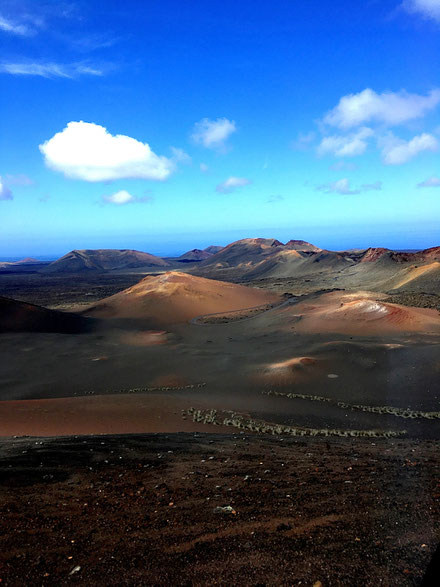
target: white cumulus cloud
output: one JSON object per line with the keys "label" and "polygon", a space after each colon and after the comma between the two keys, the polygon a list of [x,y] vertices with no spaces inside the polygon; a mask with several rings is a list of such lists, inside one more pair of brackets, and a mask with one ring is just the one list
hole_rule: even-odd
{"label": "white cumulus cloud", "polygon": [[109,195],[105,195],[101,197],[104,203],[114,204],[119,206],[128,204],[133,203],[148,203],[152,200],[151,196],[139,197],[134,196],[125,190],[121,190]]}
{"label": "white cumulus cloud", "polygon": [[193,130],[191,137],[195,142],[202,145],[207,148],[221,150],[225,148],[225,143],[232,133],[233,134],[237,130],[235,121],[232,121],[226,118],[219,118],[215,120],[205,118],[195,124]]}
{"label": "white cumulus cloud", "polygon": [[434,151],[438,150],[439,144],[437,139],[432,135],[427,133],[423,133],[414,137],[408,141],[396,137],[393,133],[389,133],[388,135],[379,140],[379,147],[381,147],[383,162],[388,165],[397,165],[405,163],[423,151]]}
{"label": "white cumulus cloud", "polygon": [[13,196],[11,191],[4,183],[1,176],[0,177],[0,201],[5,200],[12,200]]}
{"label": "white cumulus cloud", "polygon": [[131,137],[123,135],[111,135],[105,127],[93,123],[82,122],[69,122],[66,128],[39,146],[48,167],[56,171],[61,172],[67,177],[91,182],[108,181],[127,178],[135,178],[162,181],[167,179],[175,169],[175,163],[170,159],[155,154],[147,143],[143,143]]}
{"label": "white cumulus cloud", "polygon": [[125,190],[121,190],[109,196],[103,196],[103,199],[108,202],[118,205],[123,205],[134,201],[135,197]]}
{"label": "white cumulus cloud", "polygon": [[402,3],[402,7],[410,13],[414,13],[419,14],[424,17],[430,19],[440,22],[440,0],[406,0]]}
{"label": "white cumulus cloud", "polygon": [[348,129],[371,122],[380,123],[391,126],[398,125],[424,116],[440,103],[440,89],[434,89],[426,96],[409,93],[405,91],[376,93],[373,89],[368,88],[358,93],[343,96],[336,107],[331,110],[324,118],[324,123],[344,129]]}
{"label": "white cumulus cloud", "polygon": [[433,176],[429,178],[418,184],[417,187],[421,188],[424,187],[440,187],[440,178],[436,176]]}
{"label": "white cumulus cloud", "polygon": [[240,187],[248,185],[252,183],[250,179],[244,178],[231,176],[223,182],[216,186],[216,191],[220,193],[230,193]]}
{"label": "white cumulus cloud", "polygon": [[361,127],[358,131],[344,135],[336,135],[323,137],[318,147],[317,151],[319,155],[331,154],[338,157],[351,157],[360,155],[364,153],[368,145],[367,140],[369,138],[374,134],[371,128],[365,127]]}

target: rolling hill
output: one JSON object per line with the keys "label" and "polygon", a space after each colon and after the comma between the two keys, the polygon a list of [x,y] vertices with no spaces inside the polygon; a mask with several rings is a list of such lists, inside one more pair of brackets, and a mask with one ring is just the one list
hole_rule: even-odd
{"label": "rolling hill", "polygon": [[277,294],[260,289],[198,277],[175,271],[145,277],[137,284],[110,297],[104,299],[85,310],[86,315],[105,318],[128,318],[149,319],[156,324],[163,325],[184,322],[201,315],[243,309],[280,301],[281,297]]}

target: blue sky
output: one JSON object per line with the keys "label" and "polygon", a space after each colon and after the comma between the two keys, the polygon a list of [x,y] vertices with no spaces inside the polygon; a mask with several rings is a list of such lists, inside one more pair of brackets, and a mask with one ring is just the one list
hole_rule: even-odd
{"label": "blue sky", "polygon": [[0,178],[0,256],[58,256],[74,248],[136,248],[163,255],[254,236],[304,239],[331,249],[373,246],[416,248],[440,245],[440,0],[375,0],[356,2],[321,0],[296,1],[228,0],[67,2],[4,0],[0,3]]}

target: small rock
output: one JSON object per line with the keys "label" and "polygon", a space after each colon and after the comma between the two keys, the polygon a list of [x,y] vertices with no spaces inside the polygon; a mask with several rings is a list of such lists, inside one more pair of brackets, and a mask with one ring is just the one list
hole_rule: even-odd
{"label": "small rock", "polygon": [[216,514],[229,514],[236,515],[236,511],[232,508],[232,506],[218,506],[214,508],[213,512]]}

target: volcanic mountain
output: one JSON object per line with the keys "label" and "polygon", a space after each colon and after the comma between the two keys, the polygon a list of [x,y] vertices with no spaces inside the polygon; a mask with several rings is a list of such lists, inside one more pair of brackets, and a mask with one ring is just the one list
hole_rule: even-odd
{"label": "volcanic mountain", "polygon": [[342,269],[353,262],[345,254],[332,252],[323,250],[305,241],[299,240],[291,240],[286,245],[275,239],[266,239],[257,238],[239,240],[225,247],[218,253],[203,261],[197,269],[197,273],[211,276],[238,279],[253,280],[271,277],[285,277],[313,273],[327,269]]}
{"label": "volcanic mountain", "polygon": [[197,249],[192,249],[184,254],[177,258],[177,261],[182,262],[189,262],[193,261],[197,262],[205,260],[211,257],[214,254],[204,250]]}
{"label": "volcanic mountain", "polygon": [[233,281],[256,281],[264,279],[281,279],[286,278],[299,279],[299,286],[310,281],[312,289],[326,289],[334,287],[350,289],[366,289],[376,291],[414,290],[436,293],[440,286],[440,246],[414,252],[399,252],[381,247],[372,247],[363,250],[341,251],[327,251],[301,240],[292,240],[285,244],[275,239],[244,239],[232,243],[202,262],[191,273],[212,278]]}
{"label": "volcanic mountain", "polygon": [[170,266],[168,262],[151,254],[134,250],[99,249],[97,250],[73,250],[44,268],[41,272],[48,273],[70,273],[99,272],[127,269],[146,267],[165,267]]}
{"label": "volcanic mountain", "polygon": [[282,249],[284,245],[279,241],[275,239],[251,238],[236,241],[228,245],[202,263],[201,266],[219,269],[223,269],[232,268],[237,269],[241,268],[245,270],[260,262],[278,250]]}
{"label": "volcanic mountain", "polygon": [[0,297],[0,333],[11,332],[48,332],[71,333],[78,333],[86,331],[90,327],[91,321],[81,316],[48,309],[43,307],[14,300],[8,298]]}
{"label": "volcanic mountain", "polygon": [[136,318],[149,319],[156,324],[163,325],[184,322],[201,315],[239,310],[280,301],[281,297],[277,294],[260,289],[198,277],[179,272],[169,272],[158,275],[148,276],[132,287],[102,300],[85,311],[85,315],[107,318]]}
{"label": "volcanic mountain", "polygon": [[285,244],[285,248],[300,251],[307,251],[318,252],[322,251],[322,249],[314,245],[303,240],[290,240]]}

